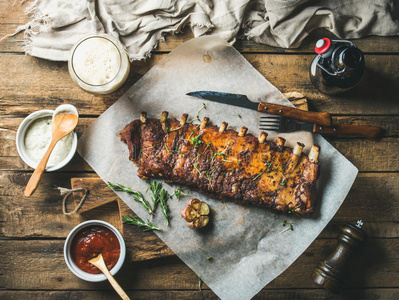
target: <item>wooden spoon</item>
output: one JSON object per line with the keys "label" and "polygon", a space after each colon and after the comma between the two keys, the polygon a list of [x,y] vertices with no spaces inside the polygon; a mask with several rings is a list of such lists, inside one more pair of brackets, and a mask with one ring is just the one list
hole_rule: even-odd
{"label": "wooden spoon", "polygon": [[40,180],[45,169],[51,153],[57,142],[62,138],[74,130],[78,123],[78,115],[71,113],[60,113],[54,115],[52,121],[52,138],[49,146],[43,157],[36,168],[31,177],[26,187],[24,194],[27,198],[34,192],[37,187]]}
{"label": "wooden spoon", "polygon": [[120,296],[122,299],[126,300],[130,300],[130,299],[111,274],[105,264],[105,262],[103,258],[101,252],[99,255],[95,257],[88,261],[102,271],[115,290]]}

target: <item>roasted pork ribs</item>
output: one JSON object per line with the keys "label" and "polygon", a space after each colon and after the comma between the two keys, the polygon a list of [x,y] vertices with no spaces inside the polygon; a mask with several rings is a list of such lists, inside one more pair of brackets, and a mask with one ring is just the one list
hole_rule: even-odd
{"label": "roasted pork ribs", "polygon": [[139,167],[138,176],[143,179],[154,178],[161,178],[167,181],[187,186],[217,199],[233,201],[242,204],[253,204],[284,212],[294,212],[301,215],[305,215],[313,212],[316,195],[316,182],[319,172],[319,165],[318,161],[319,147],[313,145],[308,157],[302,153],[304,145],[299,143],[292,149],[284,146],[285,140],[279,137],[276,142],[266,141],[267,133],[261,132],[258,138],[246,133],[248,129],[244,127],[238,132],[227,128],[227,123],[223,122],[220,128],[208,124],[209,118],[204,118],[199,126],[187,122],[188,115],[184,114],[180,121],[173,119],[168,119],[168,113],[163,111],[161,119],[147,118],[146,113],[142,113],[140,119],[135,120],[129,124],[120,132],[121,140],[127,144],[129,151],[129,158]]}

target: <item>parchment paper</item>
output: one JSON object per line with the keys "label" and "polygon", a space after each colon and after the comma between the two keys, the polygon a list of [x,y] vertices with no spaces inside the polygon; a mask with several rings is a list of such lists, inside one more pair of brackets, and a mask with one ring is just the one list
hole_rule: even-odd
{"label": "parchment paper", "polygon": [[[155,233],[222,299],[250,299],[295,261],[314,240],[335,214],[347,195],[357,174],[357,169],[323,138],[315,134],[314,143],[320,145],[321,174],[317,187],[317,208],[311,217],[306,218],[280,214],[255,207],[245,207],[208,198],[193,191],[179,201],[174,198],[169,200],[171,226],[167,228],[160,210],[151,221],[166,231]],[[121,142],[118,134],[126,124],[139,117],[140,112],[146,111],[150,117],[159,117],[163,110],[169,111],[171,117],[181,118],[182,113],[189,113],[193,119],[204,102],[207,109],[200,111],[200,118],[207,116],[218,126],[224,121],[238,129],[245,124],[253,134],[258,135],[258,121],[261,113],[213,103],[186,96],[187,92],[198,90],[213,90],[247,94],[250,99],[268,101],[287,105],[288,100],[260,74],[232,47],[222,40],[214,37],[201,37],[187,42],[174,50],[155,66],[133,86],[89,127],[79,141],[78,151],[104,181],[123,184],[140,191],[150,200],[150,191],[146,193],[147,183],[137,177],[137,168],[128,158],[128,147]],[[205,201],[211,206],[211,226],[206,231],[189,230],[180,216],[180,211],[193,196]],[[150,217],[147,212],[127,194],[119,191],[118,195],[143,221]],[[307,152],[312,144],[312,136],[306,132],[286,135],[288,145],[293,145],[298,141],[305,142]],[[280,234],[286,227],[281,226],[284,220],[295,222],[293,229]],[[172,194],[177,187],[163,183],[164,187]],[[270,133],[269,139],[274,139],[277,135]],[[213,257],[206,260],[207,254]]]}

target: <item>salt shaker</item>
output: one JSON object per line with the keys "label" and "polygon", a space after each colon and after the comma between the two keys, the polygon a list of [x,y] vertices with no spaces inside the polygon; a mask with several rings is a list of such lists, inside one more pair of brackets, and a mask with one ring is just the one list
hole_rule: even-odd
{"label": "salt shaker", "polygon": [[315,51],[317,55],[312,62],[310,68],[310,79],[312,83],[317,89],[326,94],[334,95],[342,93],[352,88],[362,80],[365,68],[365,60],[362,52],[353,42],[346,40],[331,40],[328,38],[323,38],[318,40],[315,46]]}

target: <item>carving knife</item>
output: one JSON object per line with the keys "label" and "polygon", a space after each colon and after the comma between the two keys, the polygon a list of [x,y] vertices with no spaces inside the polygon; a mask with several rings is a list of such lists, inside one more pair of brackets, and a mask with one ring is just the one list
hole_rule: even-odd
{"label": "carving knife", "polygon": [[329,113],[325,112],[311,112],[297,109],[292,107],[281,105],[264,102],[251,102],[246,95],[211,91],[195,91],[187,93],[187,95],[207,100],[254,110],[280,116],[317,124],[325,126],[331,126],[331,117]]}

